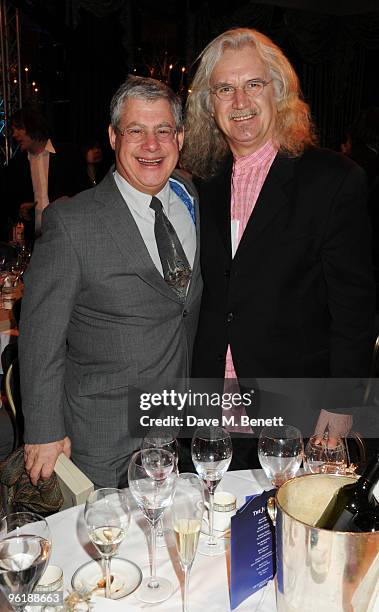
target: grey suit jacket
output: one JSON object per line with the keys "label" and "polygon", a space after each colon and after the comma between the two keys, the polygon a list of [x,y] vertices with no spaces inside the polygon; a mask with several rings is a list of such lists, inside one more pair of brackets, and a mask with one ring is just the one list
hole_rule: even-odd
{"label": "grey suit jacket", "polygon": [[[115,486],[124,481],[128,456],[140,445],[140,440],[130,434],[130,421],[138,416],[139,407],[131,402],[131,389],[143,389],[146,381],[153,381],[153,388],[164,388],[175,380],[188,377],[201,297],[202,284],[199,265],[199,226],[197,221],[197,247],[190,286],[185,303],[181,303],[159,273],[152,261],[135,222],[116,185],[111,170],[96,188],[80,193],[69,201],[57,202],[47,207],[43,219],[43,235],[36,243],[30,266],[25,276],[25,294],[22,308],[19,343],[22,398],[25,423],[25,443],[44,443],[61,439],[67,434],[72,440],[72,458],[97,485]],[[192,186],[192,193],[195,197],[196,215],[198,220],[198,202]]]}

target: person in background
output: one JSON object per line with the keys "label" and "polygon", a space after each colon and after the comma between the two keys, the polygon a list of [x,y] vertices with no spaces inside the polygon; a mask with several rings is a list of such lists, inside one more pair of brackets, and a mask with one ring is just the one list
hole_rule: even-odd
{"label": "person in background", "polygon": [[188,377],[202,291],[198,242],[198,201],[192,186],[172,175],[184,137],[180,99],[164,84],[154,79],[130,77],[118,89],[111,102],[110,144],[115,153],[116,163],[100,184],[67,201],[54,202],[44,211],[41,238],[37,240],[31,262],[26,274],[20,326],[19,347],[26,467],[34,484],[40,476],[48,478],[60,453],[72,454],[73,461],[98,487],[126,486],[129,456],[140,446],[142,436],[133,435],[133,424],[142,414],[133,401],[133,394],[150,382],[156,391]]}
{"label": "person in background", "polygon": [[32,238],[34,232],[38,235],[41,230],[41,221],[42,213],[48,204],[62,197],[70,197],[87,187],[85,166],[79,150],[76,146],[68,143],[58,143],[51,137],[50,130],[44,117],[39,111],[27,107],[15,112],[11,118],[12,135],[19,148],[14,157],[10,160],[6,170],[6,201],[9,215],[14,221],[20,216],[28,225],[28,237]]}
{"label": "person in background", "polygon": [[[187,102],[186,141],[182,157],[182,166],[196,176],[201,206],[201,262],[204,290],[193,360],[193,377],[226,379],[224,388],[244,380],[253,381],[260,377],[367,377],[372,353],[375,304],[371,260],[369,222],[365,206],[366,184],[364,173],[355,163],[339,154],[318,148],[308,106],[302,99],[297,75],[282,51],[267,37],[256,30],[238,28],[225,32],[209,43],[202,53]],[[351,425],[351,416],[323,410],[315,429],[322,436],[325,430],[332,437],[346,434]],[[244,460],[241,448],[239,468],[247,467],[254,459],[249,441]]]}
{"label": "person in background", "polygon": [[85,158],[88,181],[88,186],[92,187],[98,184],[102,180],[109,169],[110,163],[108,164],[104,157],[102,148],[99,142],[95,140],[89,141],[83,145],[82,150]]}

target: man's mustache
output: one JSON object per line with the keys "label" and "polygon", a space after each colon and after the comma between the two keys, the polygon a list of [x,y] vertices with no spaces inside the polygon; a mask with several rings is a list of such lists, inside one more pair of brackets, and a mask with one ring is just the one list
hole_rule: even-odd
{"label": "man's mustache", "polygon": [[250,109],[248,110],[244,109],[239,111],[237,110],[233,111],[229,114],[228,118],[232,120],[235,119],[249,117],[258,115],[258,110],[256,109]]}

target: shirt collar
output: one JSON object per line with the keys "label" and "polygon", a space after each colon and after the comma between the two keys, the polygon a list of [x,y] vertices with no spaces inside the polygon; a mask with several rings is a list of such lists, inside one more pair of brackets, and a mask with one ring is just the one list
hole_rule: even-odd
{"label": "shirt collar", "polygon": [[30,152],[28,152],[28,159],[35,158],[51,153],[55,154],[56,152],[54,147],[50,139],[48,139],[43,150],[39,153],[38,154],[34,154]]}
{"label": "shirt collar", "polygon": [[278,150],[274,145],[273,141],[270,139],[259,148],[259,149],[248,155],[237,158],[234,158],[233,171],[234,175],[243,174],[247,170],[253,166],[259,166],[264,164],[275,156]]}
{"label": "shirt collar", "polygon": [[[152,213],[155,214],[150,207],[152,196],[149,194],[144,193],[136,189],[123,177],[115,170],[114,175],[115,181],[125,201],[127,202],[128,206],[141,216],[147,216]],[[170,186],[168,180],[167,183],[159,193],[155,194],[157,198],[161,201],[166,216],[168,217],[170,196]]]}

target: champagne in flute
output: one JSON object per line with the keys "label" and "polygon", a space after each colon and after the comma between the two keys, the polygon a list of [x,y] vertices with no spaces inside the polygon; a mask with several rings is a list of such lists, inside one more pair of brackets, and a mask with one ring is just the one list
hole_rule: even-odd
{"label": "champagne in flute", "polygon": [[177,549],[183,564],[192,564],[197,549],[201,526],[201,519],[186,519],[182,518],[177,520],[174,524],[174,530]]}
{"label": "champagne in flute", "polygon": [[204,508],[204,486],[202,481],[198,475],[190,473],[179,474],[172,509],[172,517],[177,549],[185,578],[184,587],[183,612],[188,612],[188,602],[189,580],[190,572],[195,556],[198,544]]}

